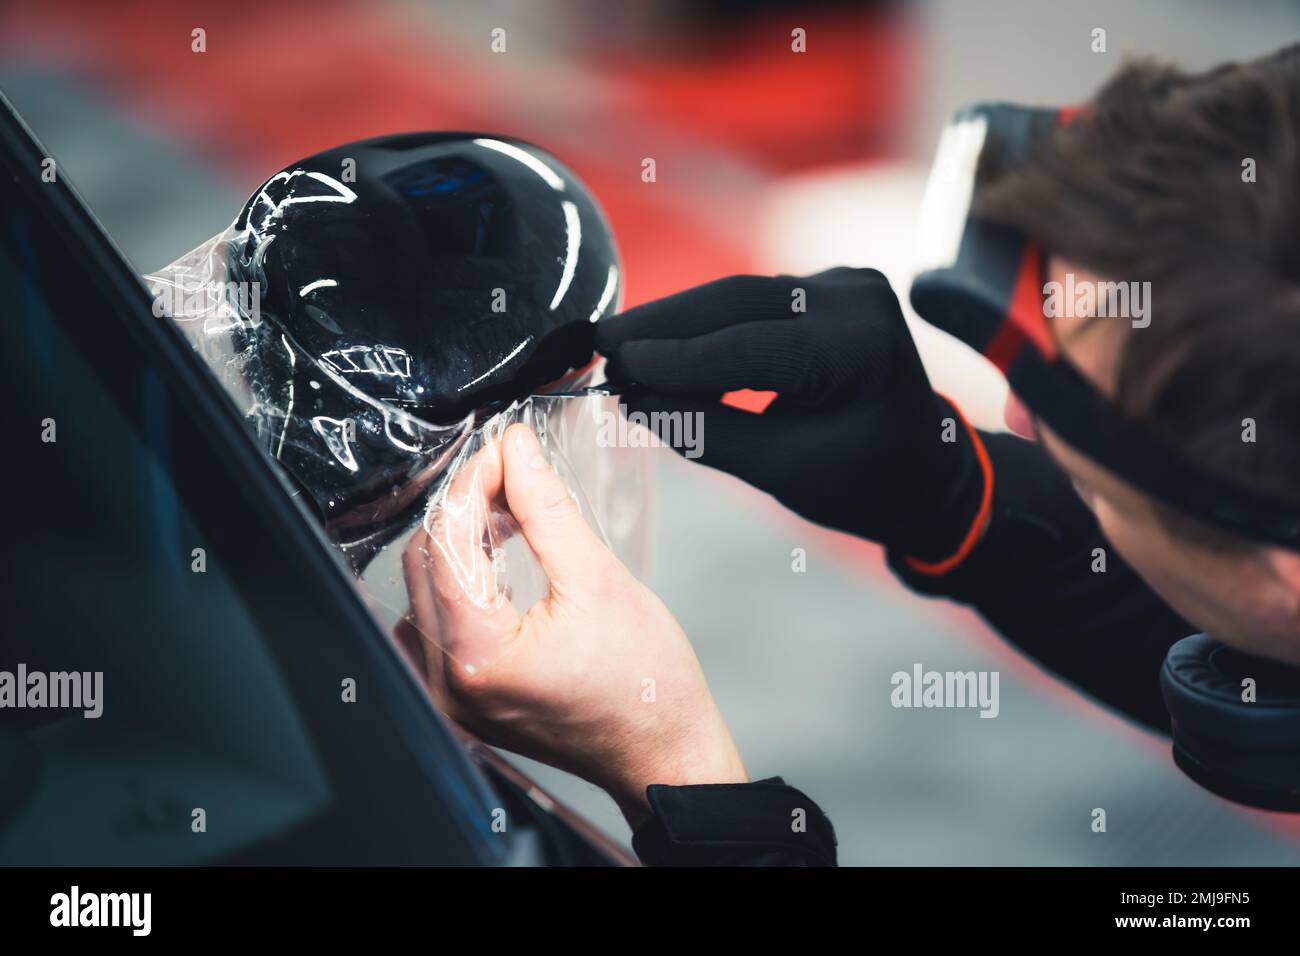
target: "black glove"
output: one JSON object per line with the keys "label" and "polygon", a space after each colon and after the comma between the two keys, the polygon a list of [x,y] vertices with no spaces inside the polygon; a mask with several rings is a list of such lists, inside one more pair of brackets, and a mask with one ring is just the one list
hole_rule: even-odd
{"label": "black glove", "polygon": [[[895,296],[884,276],[875,270],[840,268],[806,278],[735,275],[633,308],[622,315],[596,324],[596,346],[607,358],[609,380],[622,386],[628,411],[704,413],[700,461],[734,475],[767,492],[809,520],[878,541],[927,562],[948,558],[963,544],[980,509],[985,480],[971,434],[955,408],[932,391]],[[763,414],[754,414],[719,403],[721,393],[745,388],[779,393]]]}

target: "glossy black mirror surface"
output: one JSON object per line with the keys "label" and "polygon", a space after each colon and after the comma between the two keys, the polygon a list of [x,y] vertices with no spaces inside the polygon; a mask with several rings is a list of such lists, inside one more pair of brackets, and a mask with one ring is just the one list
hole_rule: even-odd
{"label": "glossy black mirror surface", "polygon": [[437,460],[465,433],[467,416],[493,410],[567,376],[593,359],[592,322],[617,308],[622,275],[609,225],[592,196],[568,169],[536,146],[491,134],[406,133],[342,146],[290,165],[254,192],[234,226],[229,278],[258,288],[258,320],[233,329],[258,406],[270,412],[271,451],[315,500],[336,535],[346,538],[383,524],[407,508],[438,471]]}

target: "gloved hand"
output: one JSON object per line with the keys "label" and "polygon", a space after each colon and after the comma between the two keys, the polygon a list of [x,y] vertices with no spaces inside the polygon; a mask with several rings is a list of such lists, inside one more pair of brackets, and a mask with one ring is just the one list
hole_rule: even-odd
{"label": "gloved hand", "polygon": [[[704,413],[700,461],[730,473],[767,492],[807,519],[895,547],[923,562],[943,561],[966,543],[984,498],[986,480],[970,430],[952,405],[932,391],[895,296],[884,276],[875,270],[840,268],[805,278],[735,275],[633,308],[596,325],[596,348],[607,357],[609,380],[622,385],[628,411]],[[745,388],[779,393],[761,415],[720,404],[721,393]]]}

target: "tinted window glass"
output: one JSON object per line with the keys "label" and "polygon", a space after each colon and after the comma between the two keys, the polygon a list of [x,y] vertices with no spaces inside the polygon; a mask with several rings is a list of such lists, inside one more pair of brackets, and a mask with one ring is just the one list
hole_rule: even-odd
{"label": "tinted window glass", "polygon": [[[490,800],[464,766],[435,767],[429,755],[452,745],[405,679],[377,630],[354,626],[361,610],[354,596],[305,558],[300,541],[268,518],[267,494],[256,492],[195,411],[196,398],[131,330],[148,312],[111,294],[82,254],[60,240],[27,192],[6,175],[0,189],[0,375],[6,383],[3,422],[8,491],[1,573],[8,595],[0,641],[0,861],[7,863],[392,862],[459,863],[491,859]],[[355,703],[343,700],[346,680],[355,681]]]}

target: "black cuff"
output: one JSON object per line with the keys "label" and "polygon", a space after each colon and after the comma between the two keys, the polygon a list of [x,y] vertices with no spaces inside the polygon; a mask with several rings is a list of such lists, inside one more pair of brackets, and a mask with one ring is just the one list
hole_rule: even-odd
{"label": "black cuff", "polygon": [[891,546],[887,563],[906,584],[923,593],[940,594],[966,601],[988,596],[990,587],[1014,586],[1020,566],[1036,567],[1067,540],[1084,540],[1096,531],[1094,519],[1075,493],[1063,471],[1053,463],[1039,445],[1006,433],[979,433],[992,463],[994,494],[988,528],[967,559],[946,574],[935,576],[916,571],[903,560],[907,553]]}
{"label": "black cuff", "polygon": [[831,822],[806,794],[785,784],[779,776],[750,783],[683,786],[652,785],[646,789],[653,816],[638,827],[633,836],[633,848],[643,863],[654,866],[836,866],[836,840]]}
{"label": "black cuff", "polygon": [[928,464],[922,482],[926,489],[916,491],[921,500],[911,510],[918,514],[906,524],[904,531],[885,542],[890,548],[924,562],[942,561],[958,550],[978,516],[984,492],[985,479],[969,426],[956,406],[941,395],[934,393],[937,419],[953,418],[955,428],[954,441],[943,445]]}

